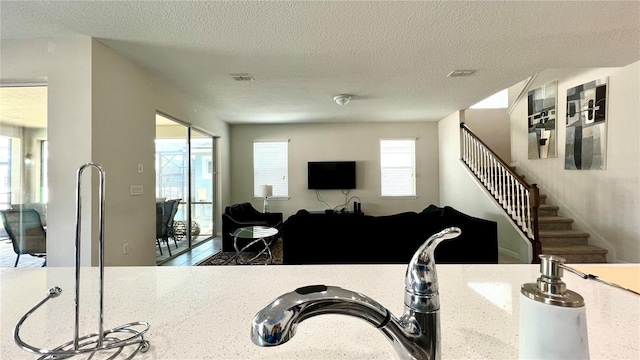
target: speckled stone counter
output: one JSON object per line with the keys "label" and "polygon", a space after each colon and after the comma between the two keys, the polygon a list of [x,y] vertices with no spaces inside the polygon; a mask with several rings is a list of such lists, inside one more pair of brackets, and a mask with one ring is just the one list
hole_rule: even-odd
{"label": "speckled stone counter", "polygon": [[[311,318],[300,324],[293,339],[280,347],[262,348],[253,345],[249,336],[251,320],[257,311],[281,294],[302,286],[314,284],[334,285],[363,293],[378,301],[399,317],[402,313],[405,265],[362,265],[356,266],[111,267],[105,269],[105,329],[135,321],[147,321],[152,325],[146,337],[151,343],[151,349],[136,359],[396,359],[397,357],[390,344],[379,331],[363,321],[345,316],[331,315]],[[519,288],[522,283],[536,281],[539,266],[531,265],[438,265],[442,320],[442,355],[444,359],[516,359],[518,355],[518,310]],[[33,359],[37,357],[18,348],[13,341],[14,326],[22,315],[43,298],[49,288],[59,286],[63,288],[63,295],[49,301],[26,322],[22,331],[23,339],[34,345],[52,348],[73,338],[73,268],[68,268],[0,269],[0,359]],[[567,273],[564,278],[569,288],[584,296],[586,304],[591,359],[640,359],[640,296],[591,281],[584,280]],[[98,272],[96,268],[87,268],[82,271],[81,302],[81,335],[97,330]]]}

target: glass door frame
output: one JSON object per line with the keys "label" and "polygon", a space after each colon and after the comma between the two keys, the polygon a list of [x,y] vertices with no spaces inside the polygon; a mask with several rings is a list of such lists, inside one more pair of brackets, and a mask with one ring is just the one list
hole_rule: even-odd
{"label": "glass door frame", "polygon": [[[212,179],[211,190],[212,198],[211,202],[212,212],[212,234],[211,238],[215,237],[218,224],[215,220],[217,215],[216,205],[217,191],[216,193],[217,183],[217,168],[216,157],[217,159],[216,149],[217,137],[205,130],[197,126],[177,119],[167,114],[156,110],[156,114],[185,127],[187,131],[186,137],[187,153],[186,157],[187,161],[187,180],[186,199],[184,199],[186,207],[186,237],[188,241],[188,249],[192,249],[194,245],[192,240],[192,207],[193,191],[192,187],[193,183],[194,171],[191,160],[192,152],[192,131],[196,131],[201,134],[205,135],[211,139],[212,173]],[[203,242],[198,242],[196,246]],[[174,257],[178,255],[177,253]]]}

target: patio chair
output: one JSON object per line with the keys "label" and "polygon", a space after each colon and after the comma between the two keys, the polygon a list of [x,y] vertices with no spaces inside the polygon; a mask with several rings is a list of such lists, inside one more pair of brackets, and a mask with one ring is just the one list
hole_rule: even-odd
{"label": "patio chair", "polygon": [[37,211],[40,217],[41,222],[44,228],[46,228],[47,224],[47,204],[45,203],[25,203],[23,204],[11,204],[11,208],[14,209],[32,209]]}
{"label": "patio chair", "polygon": [[179,206],[180,199],[175,199],[162,202],[156,202],[156,241],[162,256],[161,242],[165,242],[170,256],[172,256],[168,238],[172,238],[177,249],[178,247],[177,242],[173,233],[173,226],[174,218]]}
{"label": "patio chair", "polygon": [[[33,209],[10,209],[8,210],[0,210],[0,217],[9,236],[12,242],[14,251],[17,255],[16,261],[13,267],[17,267],[21,255],[26,254],[39,257],[46,257],[46,234],[39,215],[37,211]],[[46,259],[42,267],[46,266]]]}
{"label": "patio chair", "polygon": [[174,222],[175,216],[178,210],[180,203],[181,199],[168,200],[173,202],[169,219],[167,223],[168,232],[168,236],[173,239],[173,240],[176,247],[177,249],[178,247],[175,235]]}

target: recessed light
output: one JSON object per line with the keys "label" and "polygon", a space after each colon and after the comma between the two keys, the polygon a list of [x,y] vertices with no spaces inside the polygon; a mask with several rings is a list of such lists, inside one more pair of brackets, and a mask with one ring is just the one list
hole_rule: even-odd
{"label": "recessed light", "polygon": [[447,77],[463,77],[470,76],[476,72],[476,70],[454,70],[447,75]]}
{"label": "recessed light", "polygon": [[241,74],[230,74],[230,76],[232,76],[234,80],[239,81],[251,81],[255,80],[253,76],[251,74],[247,73],[243,73]]}

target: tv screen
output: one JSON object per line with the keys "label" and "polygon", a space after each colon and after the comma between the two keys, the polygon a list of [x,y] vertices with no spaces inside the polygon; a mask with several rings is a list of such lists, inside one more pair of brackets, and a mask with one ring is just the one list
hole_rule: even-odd
{"label": "tv screen", "polygon": [[356,188],[356,161],[334,161],[332,162],[308,162],[308,189],[337,189],[341,190],[354,189]]}

